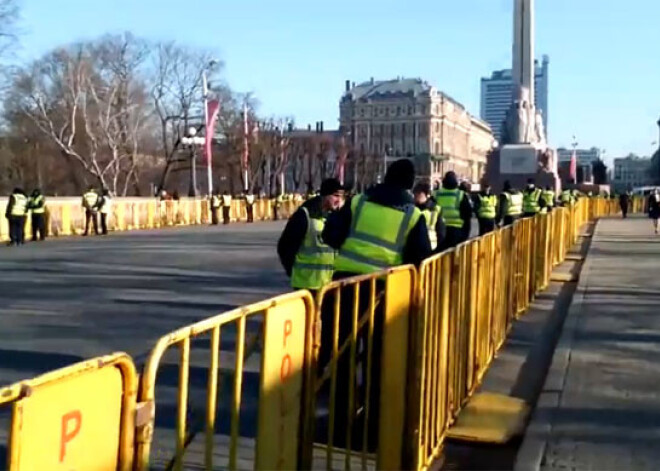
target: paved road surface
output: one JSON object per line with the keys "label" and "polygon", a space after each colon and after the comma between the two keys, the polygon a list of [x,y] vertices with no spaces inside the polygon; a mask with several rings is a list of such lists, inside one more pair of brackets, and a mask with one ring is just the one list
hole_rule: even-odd
{"label": "paved road surface", "polygon": [[538,405],[519,454],[516,469],[521,470],[615,470],[655,470],[660,462],[660,299],[660,236],[653,235],[649,220],[644,218],[603,220],[599,224],[570,310]]}
{"label": "paved road surface", "polygon": [[215,227],[195,227],[119,233],[103,237],[53,239],[41,244],[31,244],[18,248],[0,248],[0,386],[81,359],[116,351],[126,351],[132,355],[143,355],[158,337],[181,326],[240,305],[263,299],[288,290],[287,281],[280,267],[274,245],[284,223],[239,224]]}

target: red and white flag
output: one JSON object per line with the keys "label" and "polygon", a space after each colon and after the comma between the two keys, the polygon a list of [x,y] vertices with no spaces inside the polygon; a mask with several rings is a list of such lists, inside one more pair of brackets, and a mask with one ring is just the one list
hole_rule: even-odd
{"label": "red and white flag", "polygon": [[205,125],[204,162],[207,163],[212,161],[212,144],[216,122],[219,114],[220,106],[219,100],[212,100],[207,103],[207,121]]}

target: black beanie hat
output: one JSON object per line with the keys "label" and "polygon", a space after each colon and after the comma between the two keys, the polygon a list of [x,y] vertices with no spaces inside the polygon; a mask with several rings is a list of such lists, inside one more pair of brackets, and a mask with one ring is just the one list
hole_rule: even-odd
{"label": "black beanie hat", "polygon": [[387,184],[400,187],[403,189],[409,190],[413,187],[415,179],[415,171],[414,164],[409,159],[399,159],[390,165],[385,176],[384,182]]}

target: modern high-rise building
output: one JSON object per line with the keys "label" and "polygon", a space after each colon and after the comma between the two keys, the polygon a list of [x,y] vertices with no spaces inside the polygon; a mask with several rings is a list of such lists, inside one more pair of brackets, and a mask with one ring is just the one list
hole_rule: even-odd
{"label": "modern high-rise building", "polygon": [[[485,77],[481,79],[481,102],[480,113],[481,119],[488,122],[497,140],[500,140],[502,127],[505,121],[507,113],[513,101],[513,82],[511,68],[492,72],[491,77]],[[536,109],[542,113],[546,137],[548,133],[548,83],[549,57],[544,55],[541,64],[535,61],[535,101]]]}

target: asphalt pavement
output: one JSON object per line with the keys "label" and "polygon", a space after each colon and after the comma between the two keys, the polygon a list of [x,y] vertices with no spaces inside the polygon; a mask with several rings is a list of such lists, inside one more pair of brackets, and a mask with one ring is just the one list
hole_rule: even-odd
{"label": "asphalt pavement", "polygon": [[287,280],[278,261],[275,244],[285,222],[262,222],[253,224],[231,224],[227,226],[200,226],[116,233],[104,236],[51,239],[43,243],[29,243],[22,247],[0,248],[0,386],[84,359],[117,351],[124,351],[136,357],[143,357],[159,337],[182,326],[238,306],[264,299],[288,290]]}

